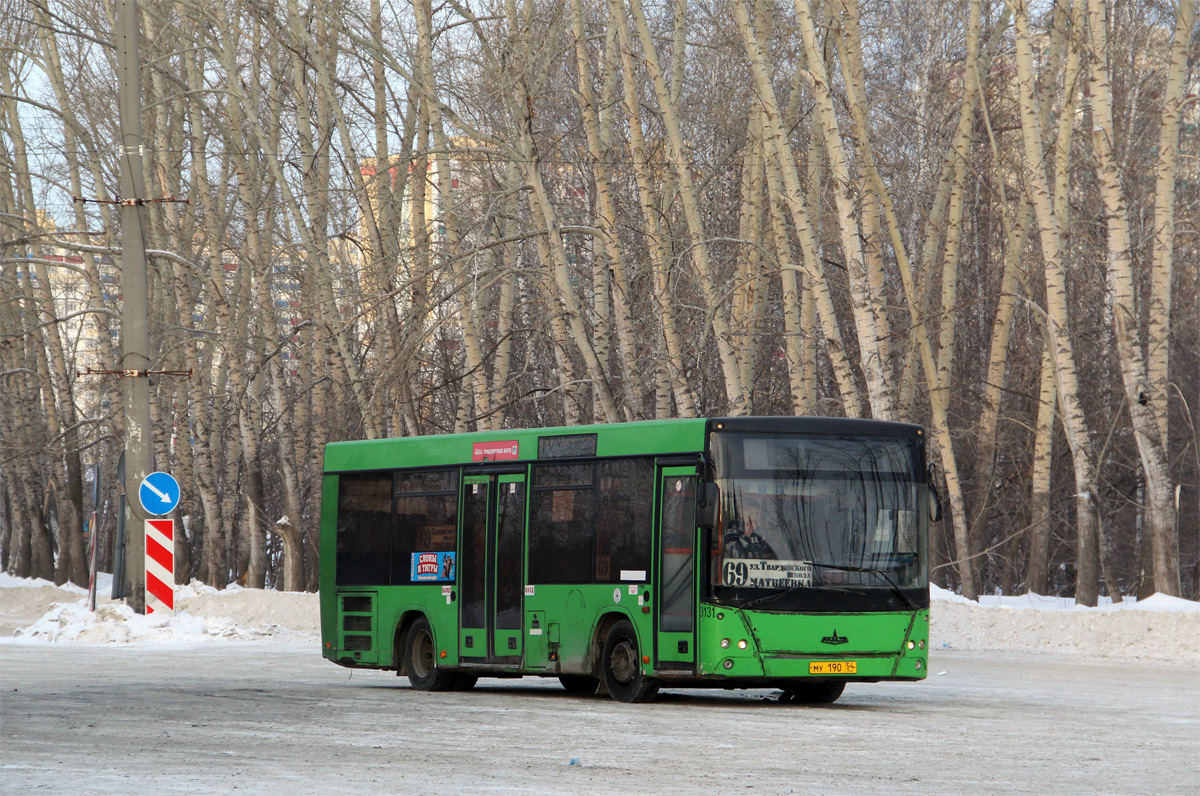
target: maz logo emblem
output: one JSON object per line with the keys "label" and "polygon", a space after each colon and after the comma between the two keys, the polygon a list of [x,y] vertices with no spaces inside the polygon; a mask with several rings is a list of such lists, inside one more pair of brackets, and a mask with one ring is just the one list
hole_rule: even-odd
{"label": "maz logo emblem", "polygon": [[848,642],[848,638],[838,635],[835,628],[832,635],[824,637],[821,640],[823,644],[838,645],[844,644]]}

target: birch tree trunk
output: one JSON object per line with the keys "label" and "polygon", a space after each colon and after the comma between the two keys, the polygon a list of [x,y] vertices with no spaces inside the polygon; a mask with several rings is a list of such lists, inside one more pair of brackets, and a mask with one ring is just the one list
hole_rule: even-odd
{"label": "birch tree trunk", "polygon": [[793,224],[800,243],[804,269],[811,281],[828,354],[833,365],[841,393],[843,408],[849,418],[861,415],[861,404],[857,387],[842,340],[829,285],[819,258],[816,239],[804,201],[794,157],[784,135],[777,103],[760,42],[742,0],[735,0],[732,7],[748,56],[762,110],[761,114],[765,140],[770,147],[772,157],[767,165],[768,187],[772,194],[772,201],[786,201],[792,215]]}
{"label": "birch tree trunk", "polygon": [[[855,101],[854,80],[848,80],[847,89],[850,94],[857,141],[864,169],[883,210],[909,310],[911,324],[928,386],[934,437],[943,465],[957,551],[956,563],[964,596],[974,600],[978,593],[964,494],[954,449],[949,417],[949,384],[941,382],[941,377],[948,374],[939,369],[920,310],[922,303],[907,255],[891,197],[876,167],[861,103]],[[844,50],[851,74],[861,72],[861,39],[856,13],[845,17]],[[964,96],[958,127],[952,148],[943,170],[944,174],[953,172],[953,159],[958,153],[958,145],[969,132],[974,92],[967,91]],[[933,246],[927,236],[925,262],[927,266],[932,257]],[[967,83],[971,82],[975,64],[971,61],[966,68]],[[968,47],[968,58],[976,58],[977,48]],[[978,16],[978,3],[971,4],[973,16]],[[944,186],[948,196],[952,181],[948,179]],[[978,36],[977,23],[968,27]],[[942,307],[944,316],[953,308]]]}
{"label": "birch tree trunk", "polygon": [[600,281],[604,288],[598,291],[598,297],[605,302],[610,281],[612,296],[611,304],[622,376],[626,385],[620,400],[625,419],[633,419],[634,398],[628,386],[636,383],[637,366],[630,320],[631,293],[623,255],[620,247],[616,208],[612,197],[611,176],[602,142],[599,114],[592,86],[590,65],[584,32],[583,8],[581,0],[572,0],[572,27],[581,100],[581,114],[587,142],[596,194],[597,225],[600,231],[600,242],[609,271],[607,278]]}
{"label": "birch tree trunk", "polygon": [[1030,493],[1029,547],[1025,581],[1027,591],[1039,594],[1049,593],[1049,549],[1051,533],[1051,478],[1056,397],[1056,369],[1048,340],[1043,353],[1034,441],[1034,447]]}
{"label": "birch tree trunk", "polygon": [[[821,56],[822,49],[817,37],[809,0],[794,0],[795,11],[808,63],[807,72],[816,103],[816,124],[820,125],[825,146],[846,267],[850,279],[852,304],[863,371],[867,386],[871,414],[875,419],[890,420],[894,415],[890,379],[890,363],[886,361],[879,342],[887,337],[884,297],[875,295],[861,245],[862,235],[858,222],[854,185],[851,181],[848,162],[835,112],[828,74]],[[851,67],[847,76],[847,86],[861,79]]]}
{"label": "birch tree trunk", "polygon": [[1021,125],[1026,161],[1027,190],[1035,209],[1045,272],[1047,322],[1051,339],[1059,404],[1074,466],[1076,493],[1077,570],[1076,601],[1083,605],[1095,605],[1098,599],[1099,531],[1095,502],[1097,483],[1093,448],[1082,406],[1073,343],[1069,328],[1069,307],[1065,269],[1061,249],[1061,237],[1066,220],[1055,215],[1053,193],[1046,178],[1041,119],[1038,110],[1027,0],[1014,0],[1010,2],[1016,25],[1016,55]]}
{"label": "birch tree trunk", "polygon": [[[37,274],[35,284],[27,267],[23,272],[27,305],[32,311],[28,326],[35,330],[25,334],[26,343],[34,351],[49,431],[57,455],[49,456],[50,486],[54,494],[58,523],[58,555],[52,577],[58,585],[70,581],[83,586],[87,581],[87,564],[83,557],[82,510],[82,480],[78,446],[77,415],[62,341],[45,259],[35,250],[33,273]],[[32,179],[23,127],[15,102],[4,102],[7,113],[6,131],[12,142],[13,178],[19,213],[15,214],[24,223],[14,225],[33,240],[40,239]],[[0,87],[5,95],[12,97],[15,91],[7,68],[0,71]]]}
{"label": "birch tree trunk", "polygon": [[[690,157],[684,144],[677,109],[666,84],[652,36],[639,0],[630,0],[629,11],[641,45],[643,58],[651,78],[651,82],[664,124],[677,183],[691,242],[689,253],[696,268],[717,347],[730,412],[733,416],[744,414],[749,399],[747,390],[742,381],[738,353],[732,341],[725,302],[709,257],[707,240],[693,179]],[[628,23],[625,17],[624,0],[613,0],[612,7],[617,10],[616,20],[624,48],[631,48],[627,38]]]}
{"label": "birch tree trunk", "polygon": [[1164,450],[1169,450],[1168,391],[1170,372],[1169,364],[1176,209],[1176,177],[1179,166],[1179,134],[1185,98],[1185,80],[1188,73],[1188,51],[1197,20],[1197,0],[1175,0],[1176,20],[1170,47],[1166,79],[1163,91],[1154,200],[1153,259],[1147,338],[1147,396],[1156,418]]}
{"label": "birch tree trunk", "polygon": [[[1146,530],[1150,534],[1156,591],[1173,596],[1181,595],[1174,490],[1163,441],[1166,435],[1160,428],[1146,391],[1151,389],[1139,332],[1140,311],[1136,303],[1127,203],[1113,148],[1116,130],[1113,120],[1113,102],[1109,75],[1107,14],[1103,0],[1088,0],[1088,27],[1093,58],[1091,65],[1092,135],[1098,179],[1105,208],[1108,250],[1107,280],[1113,308],[1112,313],[1121,374],[1146,484]],[[1175,159],[1173,145],[1172,152],[1159,152],[1159,158]],[[1115,584],[1109,582],[1110,596],[1116,599]]]}
{"label": "birch tree trunk", "polygon": [[659,312],[667,364],[666,368],[680,415],[691,418],[697,416],[697,401],[686,376],[683,356],[684,342],[678,328],[677,308],[670,295],[670,261],[664,245],[659,213],[654,199],[653,184],[644,137],[631,44],[622,0],[610,0],[610,10],[617,35],[610,38],[609,52],[610,68],[615,68],[614,59],[619,59],[622,78],[624,103],[628,122],[629,143],[646,243],[648,248],[654,287],[654,296]]}

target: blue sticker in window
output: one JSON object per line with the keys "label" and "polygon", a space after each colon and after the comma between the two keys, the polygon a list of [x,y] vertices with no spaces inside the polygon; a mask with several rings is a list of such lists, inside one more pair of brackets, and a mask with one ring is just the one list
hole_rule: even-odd
{"label": "blue sticker in window", "polygon": [[420,553],[412,553],[411,574],[411,582],[421,582],[454,581],[456,576],[455,567],[455,552],[422,552]]}

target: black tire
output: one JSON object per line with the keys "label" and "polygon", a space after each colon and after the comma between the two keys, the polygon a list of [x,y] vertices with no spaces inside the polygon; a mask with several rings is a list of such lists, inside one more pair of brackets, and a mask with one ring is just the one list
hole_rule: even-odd
{"label": "black tire", "polygon": [[453,687],[457,674],[438,667],[438,660],[432,632],[428,621],[423,617],[414,621],[407,635],[405,647],[405,659],[407,675],[413,688],[422,691],[446,691]]}
{"label": "black tire", "polygon": [[595,694],[599,684],[597,679],[586,675],[571,675],[560,675],[558,679],[566,691],[576,694]]}
{"label": "black tire", "polygon": [[651,701],[659,690],[659,683],[655,680],[644,676],[641,667],[642,663],[634,627],[627,621],[619,621],[609,632],[604,645],[602,656],[603,679],[607,690],[614,699],[627,703],[639,703]]}
{"label": "black tire", "polygon": [[478,676],[459,672],[455,674],[453,684],[451,690],[456,691],[468,691],[474,688],[478,680]]}
{"label": "black tire", "polygon": [[780,699],[781,703],[814,705],[834,703],[842,694],[846,685],[845,681],[827,680],[815,680],[815,681],[792,684],[785,687]]}

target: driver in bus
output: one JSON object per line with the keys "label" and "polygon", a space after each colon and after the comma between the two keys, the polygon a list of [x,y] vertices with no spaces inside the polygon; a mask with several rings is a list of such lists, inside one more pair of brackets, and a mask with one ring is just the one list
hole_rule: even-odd
{"label": "driver in bus", "polygon": [[756,559],[776,559],[775,552],[764,538],[756,532],[759,506],[746,503],[740,515],[732,520],[724,539],[725,558]]}

